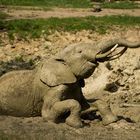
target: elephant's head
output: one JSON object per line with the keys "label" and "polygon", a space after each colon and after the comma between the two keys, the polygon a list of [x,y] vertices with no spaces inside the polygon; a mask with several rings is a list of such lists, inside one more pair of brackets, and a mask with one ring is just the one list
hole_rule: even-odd
{"label": "elephant's head", "polygon": [[[125,52],[127,48],[133,48],[138,47],[140,46],[140,42],[132,42],[134,43],[121,39],[115,39],[113,40],[105,41],[94,44],[85,44],[83,43],[69,46],[64,49],[64,50],[57,54],[58,59],[56,60],[64,61],[70,68],[76,77],[84,79],[89,77],[90,76],[91,76],[95,69],[98,65],[98,62],[110,61],[119,57]],[[116,48],[121,47],[119,46],[123,47],[121,50],[117,51],[115,50],[119,50]]]}

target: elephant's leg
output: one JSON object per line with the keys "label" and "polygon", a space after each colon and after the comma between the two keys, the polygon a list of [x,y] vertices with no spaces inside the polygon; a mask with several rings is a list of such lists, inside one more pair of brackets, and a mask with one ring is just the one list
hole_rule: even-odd
{"label": "elephant's leg", "polygon": [[52,108],[56,102],[60,102],[61,101],[61,97],[62,97],[64,93],[67,88],[67,86],[61,85],[53,88],[51,88],[51,90],[47,92],[46,96],[44,96],[44,102],[43,104],[41,113],[43,118],[46,120],[52,120],[53,116],[51,115],[50,114]]}
{"label": "elephant's leg", "polygon": [[81,110],[81,106],[80,106],[79,102],[73,99],[67,99],[69,100],[60,101],[55,103],[52,107],[50,111],[51,112],[45,112],[50,114],[46,115],[50,117],[48,119],[53,122],[55,122],[59,116],[63,113],[68,112],[70,111],[70,115],[67,117],[66,122],[69,125],[73,127],[77,127],[78,128],[83,126],[82,122],[81,121],[80,114]]}
{"label": "elephant's leg", "polygon": [[107,103],[105,103],[105,102],[101,100],[97,100],[94,104],[97,108],[100,113],[100,114],[102,118],[103,123],[104,125],[108,125],[109,124],[117,121],[118,120],[117,116],[114,115],[111,110]]}

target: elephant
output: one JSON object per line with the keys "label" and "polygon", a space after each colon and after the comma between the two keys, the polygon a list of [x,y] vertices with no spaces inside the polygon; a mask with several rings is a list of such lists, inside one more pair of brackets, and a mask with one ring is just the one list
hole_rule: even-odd
{"label": "elephant", "polygon": [[[84,79],[90,77],[99,64],[106,61],[110,61],[116,59],[122,55],[128,48],[136,48],[140,47],[140,41],[136,42],[130,42],[126,40],[122,39],[113,39],[109,40],[101,41],[94,43],[81,43],[68,46],[61,51],[56,54],[48,59],[42,60],[38,66],[32,70],[20,70],[9,72],[0,77],[0,115],[7,115],[19,117],[29,117],[42,116],[45,121],[49,121],[51,122],[58,123],[60,117],[64,118],[66,124],[72,127],[79,128],[84,126],[81,118],[81,114],[88,111],[92,110],[92,105],[90,101],[86,100],[82,92],[82,87],[85,87]],[[102,100],[96,100],[95,105],[99,111],[103,120],[104,124],[108,124],[117,121],[117,117],[113,114],[108,106]],[[120,46],[121,50],[117,51]]]}

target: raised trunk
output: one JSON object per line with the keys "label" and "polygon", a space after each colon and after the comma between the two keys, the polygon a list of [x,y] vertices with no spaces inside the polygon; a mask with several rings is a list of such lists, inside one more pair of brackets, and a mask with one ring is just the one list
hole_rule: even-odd
{"label": "raised trunk", "polygon": [[118,47],[122,47],[123,46],[129,48],[136,48],[140,47],[140,41],[135,42],[131,42],[124,39],[111,39],[113,40],[103,41],[98,44],[97,43],[97,47],[99,47],[100,48],[102,53],[106,52],[110,50],[117,44],[118,44]]}
{"label": "raised trunk", "polygon": [[[140,47],[140,41],[135,42],[131,42],[123,39],[112,39],[114,40],[103,41],[97,44],[97,48],[98,48],[101,50],[97,53],[96,58],[97,62],[99,60],[103,60],[108,59],[106,60],[111,60],[113,57],[116,58],[120,57],[127,49],[128,48],[136,48]],[[114,52],[117,47],[123,47],[123,49],[118,53],[114,55],[111,53]]]}

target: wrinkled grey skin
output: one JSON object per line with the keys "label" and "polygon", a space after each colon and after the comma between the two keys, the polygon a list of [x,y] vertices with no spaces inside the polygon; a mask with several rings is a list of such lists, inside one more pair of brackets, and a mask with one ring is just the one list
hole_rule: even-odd
{"label": "wrinkled grey skin", "polygon": [[[81,90],[84,85],[84,79],[90,77],[93,73],[99,62],[109,61],[108,57],[98,58],[98,54],[102,54],[109,50],[116,44],[120,46],[124,46],[127,48],[134,48],[140,46],[140,42],[134,42],[134,43],[119,39],[113,40],[102,42],[95,44],[80,44],[67,47],[59,53],[53,57],[47,60],[42,61],[40,65],[33,70],[28,70],[16,71],[10,72],[4,75],[0,79],[0,114],[5,115],[19,116],[26,117],[33,116],[37,116],[41,115],[45,120],[49,121],[56,122],[60,115],[67,114],[65,122],[70,126],[78,128],[83,126],[80,116],[81,115],[81,111],[86,112],[92,108],[83,95]],[[99,111],[103,119],[104,124],[108,124],[117,120],[117,117],[113,115],[109,107],[103,102],[103,101],[99,100],[95,102],[95,105]]]}

